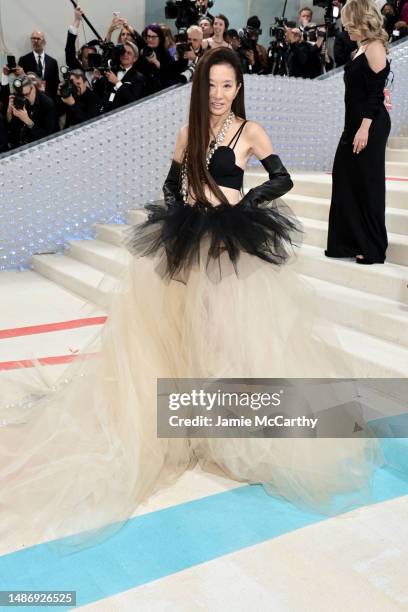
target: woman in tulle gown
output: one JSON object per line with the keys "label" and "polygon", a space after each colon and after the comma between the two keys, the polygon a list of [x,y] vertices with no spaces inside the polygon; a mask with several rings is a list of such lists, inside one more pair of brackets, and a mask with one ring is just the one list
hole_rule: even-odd
{"label": "woman in tulle gown", "polygon": [[[203,468],[221,470],[226,476],[245,482],[263,484],[267,492],[308,508],[331,512],[334,496],[347,493],[349,502],[369,498],[371,476],[383,459],[376,439],[219,439],[169,439],[157,437],[156,386],[157,378],[221,378],[325,377],[349,375],[339,352],[323,335],[314,292],[285,264],[302,232],[296,219],[279,199],[293,186],[263,127],[245,118],[243,75],[237,55],[230,49],[208,50],[198,65],[193,84],[188,126],[181,129],[164,189],[164,202],[147,205],[148,221],[132,229],[127,241],[132,257],[112,301],[108,321],[103,330],[100,351],[92,357],[78,361],[53,389],[35,392],[27,399],[20,388],[20,399],[2,406],[0,432],[2,485],[0,499],[2,539],[17,531],[25,543],[66,534],[77,534],[69,543],[73,548],[89,544],[117,529],[152,492],[171,482],[198,460]],[[245,165],[252,154],[260,159],[270,178],[243,196],[242,184]]]}

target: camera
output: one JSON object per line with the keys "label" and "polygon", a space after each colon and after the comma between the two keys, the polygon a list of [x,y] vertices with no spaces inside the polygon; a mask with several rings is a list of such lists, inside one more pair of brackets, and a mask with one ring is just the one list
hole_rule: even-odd
{"label": "camera", "polygon": [[150,47],[146,46],[142,49],[142,54],[147,58],[152,56],[154,53],[154,49]]}
{"label": "camera", "polygon": [[319,26],[313,25],[309,25],[311,26],[305,26],[302,31],[303,41],[305,42],[316,43],[318,38],[318,37],[325,38],[325,32],[321,30],[319,30]]}
{"label": "camera", "polygon": [[20,79],[15,79],[13,83],[14,91],[15,91],[14,100],[14,107],[18,110],[22,110],[27,107],[26,106],[26,99],[24,95],[22,93],[22,80]]}
{"label": "camera", "polygon": [[259,34],[258,35],[262,33],[262,29],[257,29],[247,26],[243,29],[239,30],[238,34],[240,39],[241,47],[244,51],[250,50],[254,50],[256,46],[256,41],[250,36],[255,33]]}
{"label": "camera", "polygon": [[77,93],[76,89],[73,85],[70,80],[70,72],[68,66],[61,66],[60,71],[63,78],[63,82],[60,88],[60,94],[61,98],[65,99],[75,95]]}
{"label": "camera", "polygon": [[334,7],[331,0],[313,0],[313,5],[318,6],[325,9],[324,19],[324,23],[326,27],[328,36],[334,36],[334,25],[336,21],[340,15],[340,11],[338,7]]}
{"label": "camera", "polygon": [[295,22],[291,21],[284,17],[275,17],[275,23],[270,28],[270,37],[274,38],[278,42],[282,43],[285,42],[285,27],[292,28],[296,26]]}
{"label": "camera", "polygon": [[185,29],[198,22],[200,15],[199,9],[197,7],[196,0],[167,0],[165,7],[165,15],[166,19],[175,19],[175,25],[178,30]]}
{"label": "camera", "polygon": [[183,58],[184,54],[185,53],[192,50],[192,47],[188,40],[187,30],[183,29],[176,34],[175,38],[177,51],[180,57]]}
{"label": "camera", "polygon": [[126,48],[122,44],[116,45],[111,42],[105,43],[107,42],[96,41],[102,50],[102,53],[93,53],[88,56],[88,60],[90,69],[97,69],[103,74],[107,71],[116,71],[120,69],[120,59]]}

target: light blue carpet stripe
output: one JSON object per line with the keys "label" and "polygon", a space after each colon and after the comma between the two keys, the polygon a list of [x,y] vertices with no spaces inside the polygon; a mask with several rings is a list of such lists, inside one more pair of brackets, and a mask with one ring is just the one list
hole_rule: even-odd
{"label": "light blue carpet stripe", "polygon": [[[196,565],[259,543],[325,519],[325,516],[300,511],[289,504],[271,497],[258,485],[246,485],[223,493],[210,496],[137,517],[129,521],[119,533],[101,544],[73,555],[62,557],[45,544],[36,546],[0,557],[0,590],[77,590],[77,605],[84,605],[122,592]],[[381,469],[376,472],[374,484],[374,499],[379,502],[408,494],[408,483],[394,473]],[[39,607],[25,607],[24,610],[39,610]],[[62,610],[68,608],[51,608]]]}

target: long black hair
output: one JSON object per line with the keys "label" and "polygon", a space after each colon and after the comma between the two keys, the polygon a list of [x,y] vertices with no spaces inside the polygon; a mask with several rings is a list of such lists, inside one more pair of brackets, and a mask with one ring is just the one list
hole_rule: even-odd
{"label": "long black hair", "polygon": [[244,81],[241,63],[237,53],[231,49],[220,47],[205,52],[203,56],[198,63],[193,80],[190,105],[188,131],[188,140],[185,153],[188,157],[187,174],[189,187],[199,202],[209,203],[204,191],[204,184],[208,185],[214,195],[223,203],[228,202],[224,194],[212,177],[206,166],[207,152],[210,140],[210,120],[209,97],[210,88],[209,81],[210,70],[213,65],[227,64],[234,70],[237,83],[240,87],[232,105],[232,110],[237,117],[246,118],[244,98]]}

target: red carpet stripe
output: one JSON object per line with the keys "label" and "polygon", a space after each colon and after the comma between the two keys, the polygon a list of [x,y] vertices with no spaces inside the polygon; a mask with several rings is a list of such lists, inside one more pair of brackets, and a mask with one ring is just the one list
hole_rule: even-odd
{"label": "red carpet stripe", "polygon": [[67,355],[47,357],[39,358],[35,360],[21,360],[4,362],[0,362],[0,371],[9,370],[15,370],[23,368],[30,368],[34,367],[38,365],[57,365],[70,363],[76,359],[81,358],[88,358],[93,356],[98,353],[87,353],[89,354],[71,355]]}
{"label": "red carpet stripe", "polygon": [[86,318],[54,323],[23,327],[0,330],[0,339],[3,339],[30,335],[46,333],[70,329],[74,329],[84,327],[98,325],[102,325],[106,322],[107,316],[101,316],[99,317],[90,317]]}

